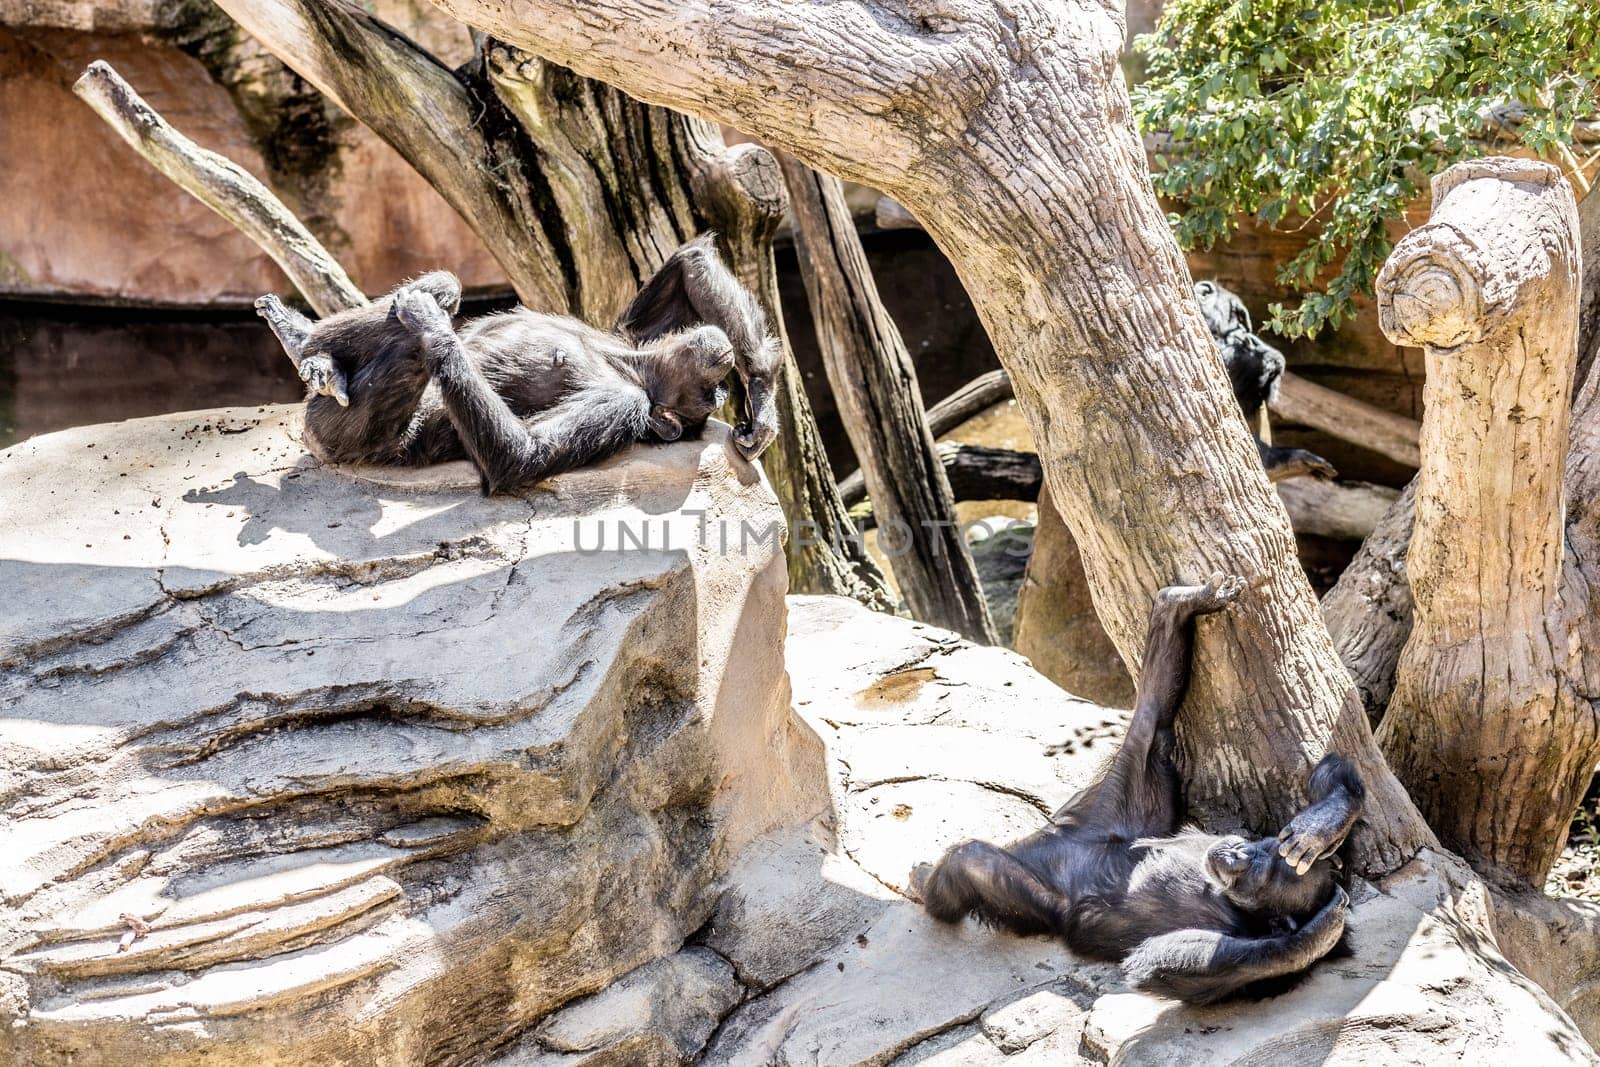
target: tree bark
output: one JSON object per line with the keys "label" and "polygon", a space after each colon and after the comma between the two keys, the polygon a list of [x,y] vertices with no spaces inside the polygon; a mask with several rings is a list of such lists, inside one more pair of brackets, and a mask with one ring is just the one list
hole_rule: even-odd
{"label": "tree bark", "polygon": [[73,91],[153,166],[248,236],[270,256],[320,316],[366,303],[366,297],[329,253],[283,203],[255,177],[227,158],[202,148],[164,121],[107,62],[94,61],[75,84]]}
{"label": "tree bark", "polygon": [[890,560],[913,617],[955,631],[981,644],[999,643],[972,560],[959,527],[951,491],[926,420],[914,366],[898,330],[881,302],[838,180],[812,170],[788,155],[778,157],[789,191],[798,259],[824,364],[848,436],[859,457],[879,525],[880,545]]}
{"label": "tree bark", "polygon": [[1454,166],[1434,179],[1433,218],[1398,244],[1377,281],[1380,325],[1395,344],[1424,346],[1427,360],[1421,469],[1417,478],[1415,524],[1406,562],[1415,602],[1413,630],[1398,665],[1395,690],[1378,736],[1389,762],[1442,840],[1496,879],[1541,885],[1564,841],[1570,817],[1600,758],[1600,720],[1571,683],[1573,653],[1563,592],[1563,472],[1577,340],[1575,311],[1581,284],[1575,202],[1558,169],[1539,162],[1494,158]]}
{"label": "tree bark", "polygon": [[[572,314],[599,325],[609,324],[640,285],[678,245],[706,229],[718,229],[737,272],[755,285],[775,325],[781,322],[770,276],[770,236],[786,206],[771,156],[755,145],[727,149],[711,124],[644,104],[500,41],[484,39],[472,63],[453,73],[423,49],[347,0],[221,0],[219,5],[291,68],[397,149],[472,225],[529,307]],[[859,543],[833,485],[809,405],[800,404],[792,355],[786,348],[787,382],[775,384],[790,406],[780,414],[780,440],[765,456],[775,489],[790,520],[821,532],[812,544],[790,546],[790,583],[797,592],[844,593],[878,607],[887,602],[882,577]],[[735,233],[764,231],[761,241]]]}
{"label": "tree bark", "polygon": [[1077,541],[1099,610],[1126,663],[1137,664],[1151,598],[1159,587],[1221,570],[1248,576],[1251,588],[1227,616],[1204,621],[1180,737],[1191,802],[1209,818],[1264,828],[1282,826],[1302,798],[1306,769],[1331,748],[1352,758],[1369,784],[1368,821],[1355,839],[1359,867],[1389,870],[1433,839],[1372,743],[1366,718],[1322,624],[1281,504],[1269,486],[1192,293],[1186,268],[1154,195],[1117,62],[1124,32],[1111,7],[1027,1],[936,9],[896,1],[818,6],[793,0],[658,6],[635,0],[437,0],[458,18],[638,96],[734,124],[828,172],[877,187],[906,205],[955,264],[1009,372],[1043,460],[1048,485]]}
{"label": "tree bark", "polygon": [[[1414,493],[1409,486],[1379,525],[1378,540],[1364,546],[1323,601],[1323,613],[1341,657],[1353,675],[1374,724],[1387,708],[1397,661],[1411,631],[1412,599],[1404,565],[1405,550],[1412,534]],[[1600,352],[1600,196],[1592,190],[1578,206],[1584,271],[1578,323],[1578,364],[1575,380],[1587,384],[1596,354]],[[1573,443],[1568,464],[1580,462],[1586,450],[1576,440],[1583,418],[1575,414]],[[1568,469],[1568,497],[1577,507],[1594,497],[1578,492]]]}

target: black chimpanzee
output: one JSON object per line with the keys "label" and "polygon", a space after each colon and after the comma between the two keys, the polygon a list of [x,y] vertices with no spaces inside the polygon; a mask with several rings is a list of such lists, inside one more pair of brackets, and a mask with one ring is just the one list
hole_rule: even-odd
{"label": "black chimpanzee", "polygon": [[1340,756],[1328,754],[1310,774],[1310,804],[1276,837],[1253,841],[1180,830],[1181,793],[1174,755],[1174,722],[1187,683],[1194,617],[1222,610],[1242,592],[1244,580],[1218,574],[1202,586],[1166,588],[1154,603],[1134,714],[1121,747],[1097,781],[1055,813],[1048,826],[1005,848],[974,840],[951,848],[936,866],[922,865],[912,872],[911,887],[933,917],[953,923],[970,914],[1018,933],[1059,935],[1073,951],[1096,959],[1119,960],[1134,987],[1194,1003],[1208,1003],[1239,993],[1268,994],[1342,945],[1348,895],[1336,879],[1334,857],[1359,815],[1365,791],[1356,770]]}
{"label": "black chimpanzee", "polygon": [[[1280,379],[1286,367],[1284,355],[1254,333],[1248,310],[1235,294],[1213,281],[1200,281],[1194,288],[1202,313],[1225,364],[1235,396],[1248,421],[1252,423],[1263,406],[1276,398]],[[1262,463],[1271,482],[1307,475],[1325,478],[1335,477],[1337,472],[1328,461],[1307,450],[1270,446],[1255,437]]]}
{"label": "black chimpanzee", "polygon": [[676,251],[636,295],[610,332],[571,318],[522,309],[477,319],[456,332],[450,319],[460,305],[460,284],[449,272],[433,272],[372,303],[312,323],[269,294],[255,302],[309,387],[305,427],[322,455],[330,461],[411,465],[465,457],[474,461],[486,492],[515,489],[609,456],[637,440],[671,441],[698,432],[724,399],[723,380],[736,366],[746,387],[746,420],[734,433],[734,443],[748,459],[760,454],[777,432],[773,387],[781,353],[758,303],[730,274],[706,234]]}

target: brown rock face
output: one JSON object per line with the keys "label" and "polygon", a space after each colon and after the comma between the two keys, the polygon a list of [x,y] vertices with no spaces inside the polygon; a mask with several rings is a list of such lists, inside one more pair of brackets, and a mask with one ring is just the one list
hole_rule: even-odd
{"label": "brown rock face", "polygon": [[[284,276],[253,244],[139,158],[70,91],[71,82],[94,59],[108,60],[161,112],[194,140],[235,160],[269,184],[299,214],[367,292],[383,292],[408,276],[445,265],[472,287],[502,286],[503,274],[466,224],[389,146],[302,87],[289,99],[273,95],[295,81],[217,11],[204,27],[163,23],[172,12],[157,5],[33,5],[0,1],[0,109],[0,151],[8,161],[0,179],[0,295],[185,305],[247,302],[264,291],[287,291]],[[464,47],[466,30],[423,4],[386,0],[378,11],[457,62]]]}

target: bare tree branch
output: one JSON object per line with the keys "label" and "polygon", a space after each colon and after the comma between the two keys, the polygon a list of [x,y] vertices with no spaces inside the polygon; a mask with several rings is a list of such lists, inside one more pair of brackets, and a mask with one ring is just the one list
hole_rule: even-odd
{"label": "bare tree branch", "polygon": [[165,121],[107,62],[95,60],[73,86],[74,92],[150,163],[248,236],[275,261],[320,316],[366,303],[365,296],[336,261],[281,201],[256,178],[227,158],[200,147]]}

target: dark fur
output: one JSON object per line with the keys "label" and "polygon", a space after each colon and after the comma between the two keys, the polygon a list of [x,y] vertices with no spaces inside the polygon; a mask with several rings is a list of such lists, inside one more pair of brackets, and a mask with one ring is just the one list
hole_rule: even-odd
{"label": "dark fur", "polygon": [[726,271],[708,234],[680,248],[642,288],[610,333],[569,317],[517,309],[451,329],[450,316],[459,308],[460,284],[448,272],[433,272],[370,304],[311,323],[268,296],[256,304],[315,393],[307,401],[306,426],[323,455],[336,462],[414,465],[469,457],[480,472],[485,492],[511,490],[610,456],[633,442],[695,436],[726,397],[723,380],[736,365],[745,383],[748,421],[736,430],[735,442],[748,457],[759,454],[775,433],[771,380],[778,369],[778,351],[758,302]]}
{"label": "dark fur", "polygon": [[[1254,333],[1250,315],[1244,304],[1235,294],[1213,281],[1202,281],[1195,284],[1195,293],[1203,315],[1225,365],[1234,394],[1253,432],[1258,412],[1275,399],[1286,362],[1282,353]],[[1330,463],[1308,450],[1269,446],[1256,437],[1256,443],[1263,464],[1272,482],[1303,475],[1332,478],[1337,472]]]}
{"label": "dark fur", "polygon": [[1174,760],[1173,724],[1187,679],[1193,616],[1220,608],[1238,594],[1237,582],[1205,586],[1163,590],[1153,612],[1137,707],[1125,740],[1100,779],[1054,815],[1050,825],[1005,848],[971,840],[950,850],[935,867],[916,870],[911,883],[932,916],[952,923],[969,914],[1017,933],[1058,935],[1076,952],[1096,959],[1121,960],[1128,980],[1136,987],[1197,1004],[1237,995],[1267,995],[1342,946],[1346,898],[1332,858],[1358,816],[1365,789],[1351,764],[1331,753],[1315,769],[1309,782],[1310,801],[1278,838],[1252,840],[1179,831],[1182,795]]}

